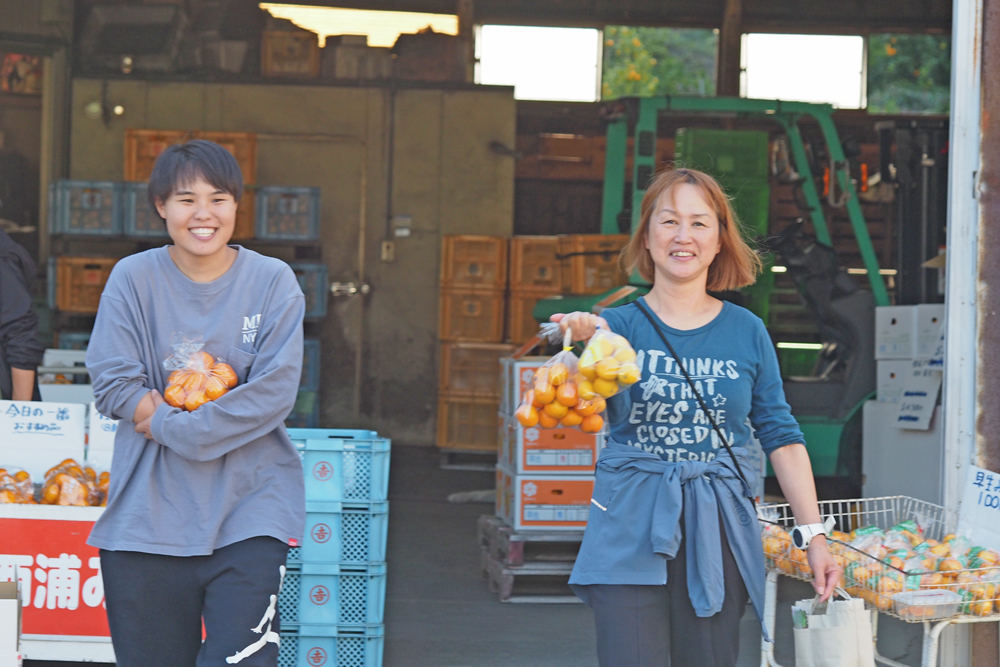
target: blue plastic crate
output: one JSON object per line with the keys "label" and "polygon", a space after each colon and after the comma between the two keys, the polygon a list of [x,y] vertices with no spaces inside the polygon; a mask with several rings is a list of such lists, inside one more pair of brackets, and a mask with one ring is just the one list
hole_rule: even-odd
{"label": "blue plastic crate", "polygon": [[315,187],[298,187],[262,186],[257,189],[255,204],[256,216],[255,230],[257,239],[274,240],[307,241],[317,240],[319,236],[320,204],[320,189]]}
{"label": "blue plastic crate", "polygon": [[286,627],[283,622],[279,648],[278,667],[382,667],[384,642],[384,626],[330,626],[290,625]]}
{"label": "blue plastic crate", "polygon": [[342,624],[362,625],[383,623],[384,618],[386,563],[370,563],[356,564],[303,562],[299,571],[287,570],[278,603],[282,622],[295,623]]}
{"label": "blue plastic crate", "polygon": [[112,236],[121,235],[123,227],[121,183],[102,181],[83,181],[61,180],[50,186],[49,200],[50,212],[50,229],[52,233],[61,234]]}
{"label": "blue plastic crate", "polygon": [[293,271],[305,296],[305,312],[304,317],[309,319],[325,318],[327,311],[327,278],[328,274],[326,265],[319,263],[304,263],[294,262],[289,264]]}
{"label": "blue plastic crate", "polygon": [[304,342],[302,373],[299,389],[302,390],[315,391],[319,391],[321,372],[321,349],[320,340],[316,339],[305,339]]}
{"label": "blue plastic crate", "polygon": [[288,564],[289,569],[299,569],[302,562],[334,562],[357,563],[381,562],[385,560],[388,528],[388,501],[374,502],[355,502],[335,503],[307,502],[305,532],[301,547],[289,549]]}
{"label": "blue plastic crate", "polygon": [[302,455],[305,474],[306,501],[381,501],[387,499],[391,444],[390,439],[376,437],[366,439],[333,437],[299,440],[293,438]]}
{"label": "blue plastic crate", "polygon": [[159,215],[149,204],[147,198],[148,183],[141,183],[130,182],[123,184],[124,210],[124,232],[126,236],[134,237],[166,239],[170,237],[167,232],[165,223]]}
{"label": "blue plastic crate", "polygon": [[62,331],[58,333],[58,349],[75,350],[86,350],[88,346],[91,336],[91,332],[78,332]]}

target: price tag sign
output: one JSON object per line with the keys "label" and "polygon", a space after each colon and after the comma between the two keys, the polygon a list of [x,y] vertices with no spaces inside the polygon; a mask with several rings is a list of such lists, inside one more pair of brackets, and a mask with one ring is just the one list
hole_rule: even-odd
{"label": "price tag sign", "polygon": [[964,490],[959,519],[959,533],[967,535],[975,545],[1000,551],[1000,474],[976,466],[970,465]]}
{"label": "price tag sign", "polygon": [[84,453],[86,405],[82,404],[40,402],[0,401],[0,464],[10,467],[25,469],[35,481],[40,481],[46,470],[68,457],[82,462]]}
{"label": "price tag sign", "polygon": [[931,360],[913,360],[912,368],[903,382],[903,388],[900,398],[896,424],[899,428],[917,430],[930,430],[930,421],[934,411],[942,381],[942,372],[934,367]]}
{"label": "price tag sign", "polygon": [[940,336],[929,361],[929,366],[943,371],[944,359],[945,333],[945,328],[944,323],[942,323]]}

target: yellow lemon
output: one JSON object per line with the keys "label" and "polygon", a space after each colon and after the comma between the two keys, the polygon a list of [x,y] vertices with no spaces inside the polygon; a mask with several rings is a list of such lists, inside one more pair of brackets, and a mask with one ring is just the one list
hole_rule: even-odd
{"label": "yellow lemon", "polygon": [[579,382],[577,386],[579,398],[590,401],[596,396],[596,392],[591,381],[586,379]]}
{"label": "yellow lemon", "polygon": [[608,398],[615,395],[619,389],[618,383],[614,380],[607,380],[600,378],[593,380],[593,388],[601,397]]}
{"label": "yellow lemon", "polygon": [[597,377],[600,379],[615,381],[618,379],[619,363],[612,357],[602,359],[598,362],[596,367],[597,373]]}
{"label": "yellow lemon", "polygon": [[635,362],[637,356],[634,350],[630,347],[621,347],[614,353],[613,357],[621,363]]}
{"label": "yellow lemon", "polygon": [[624,363],[620,366],[617,378],[620,383],[624,385],[630,385],[634,384],[640,380],[640,371],[637,365],[633,363]]}
{"label": "yellow lemon", "polygon": [[593,380],[598,377],[596,363],[584,366],[582,364],[579,369],[580,374],[587,380]]}

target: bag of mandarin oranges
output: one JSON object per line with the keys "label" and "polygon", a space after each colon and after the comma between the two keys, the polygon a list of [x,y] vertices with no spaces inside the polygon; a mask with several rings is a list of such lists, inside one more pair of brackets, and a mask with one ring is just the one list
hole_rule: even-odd
{"label": "bag of mandarin oranges", "polygon": [[[625,338],[601,328],[591,338],[579,359],[572,351],[572,332],[567,328],[563,342],[563,350],[554,356],[535,372],[532,389],[527,391],[514,415],[522,426],[543,428],[574,427],[589,433],[597,433],[603,428],[605,421],[606,399],[626,390],[640,380],[640,371],[636,363],[636,353]],[[543,325],[543,335],[551,336],[558,331],[558,324]]]}
{"label": "bag of mandarin oranges", "polygon": [[171,371],[163,397],[166,403],[174,407],[189,411],[193,411],[207,402],[216,400],[238,384],[238,379],[232,367],[204,351],[200,339],[191,339],[178,335],[172,345],[174,353],[164,361],[164,369]]}

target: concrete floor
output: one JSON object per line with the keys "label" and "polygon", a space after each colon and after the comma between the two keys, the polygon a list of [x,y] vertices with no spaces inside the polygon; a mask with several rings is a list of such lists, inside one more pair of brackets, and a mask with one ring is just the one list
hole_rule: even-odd
{"label": "concrete floor", "polygon": [[[396,445],[393,450],[390,478],[390,514],[384,667],[597,667],[592,612],[583,604],[501,604],[480,574],[480,556],[475,523],[480,515],[493,513],[490,505],[480,503],[450,504],[446,497],[455,492],[493,488],[493,472],[440,470],[437,449]],[[879,652],[908,665],[919,665],[921,627],[881,616]],[[813,596],[809,584],[784,578],[780,579],[775,656],[780,664],[790,667],[795,663],[789,607],[793,601]],[[741,628],[741,653],[738,667],[755,667],[760,664],[759,623],[749,607]]]}

